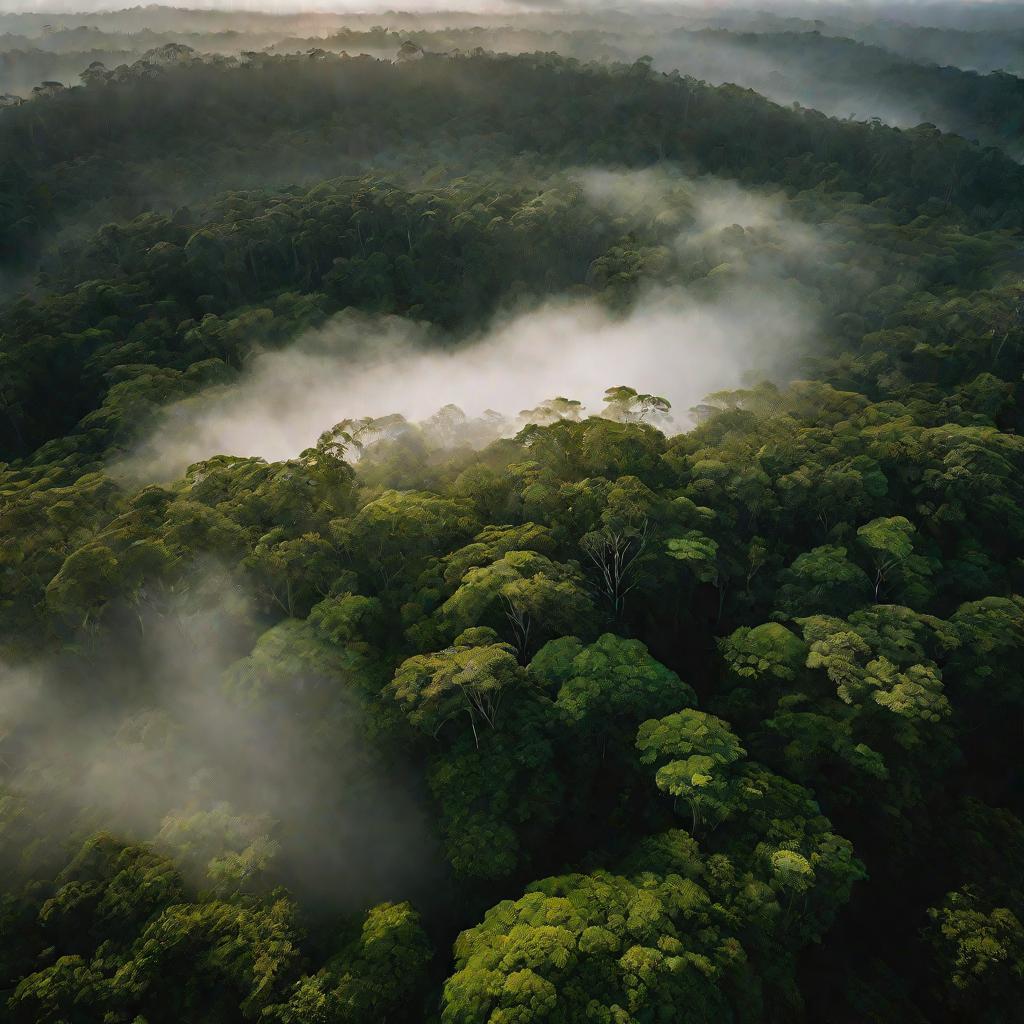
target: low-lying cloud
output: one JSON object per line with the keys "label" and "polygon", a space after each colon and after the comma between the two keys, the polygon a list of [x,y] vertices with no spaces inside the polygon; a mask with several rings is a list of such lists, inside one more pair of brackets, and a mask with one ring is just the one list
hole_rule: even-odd
{"label": "low-lying cloud", "polygon": [[158,428],[118,468],[119,472],[158,479],[175,476],[192,463],[221,452],[277,460],[292,457],[313,444],[321,432],[342,419],[398,413],[413,421],[425,418],[444,405],[455,404],[472,417],[491,409],[511,416],[558,394],[580,399],[590,412],[599,412],[604,389],[621,383],[666,397],[683,414],[710,392],[742,384],[753,367],[770,374],[791,347],[806,335],[808,322],[786,296],[737,289],[709,302],[671,291],[652,293],[634,312],[617,319],[595,302],[555,303],[500,325],[474,343],[438,350],[426,327],[398,318],[371,319],[344,313],[284,350],[259,354],[236,384],[210,391],[169,408]]}

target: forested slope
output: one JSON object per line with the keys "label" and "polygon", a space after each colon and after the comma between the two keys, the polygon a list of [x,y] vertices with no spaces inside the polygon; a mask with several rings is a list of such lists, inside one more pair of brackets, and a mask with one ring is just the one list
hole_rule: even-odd
{"label": "forested slope", "polygon": [[727,13],[681,5],[649,8],[631,14],[610,9],[594,11],[585,22],[572,12],[389,12],[387,16],[229,14],[168,8],[61,16],[0,15],[0,106],[32,97],[39,83],[55,80],[67,87],[108,76],[129,77],[145,65],[178,64],[184,55],[221,64],[278,56],[365,55],[389,61],[403,44],[413,43],[429,54],[554,53],[581,61],[630,63],[650,55],[656,69],[718,84],[731,83],[754,89],[783,104],[799,103],[834,116],[907,127],[926,122],[981,142],[1002,147],[1018,159],[1022,156],[1021,26],[1010,14],[1002,32],[980,23],[976,29],[928,26],[929,11],[919,13],[926,23],[909,27],[895,20],[819,8],[815,20],[738,10]]}
{"label": "forested slope", "polygon": [[[0,250],[11,293],[0,309],[0,773],[0,986],[4,1019],[20,1022],[567,1022],[1016,1021],[1024,989],[1024,792],[1019,753],[1024,693],[1024,451],[1020,383],[1024,365],[1021,168],[1002,153],[927,128],[905,131],[780,107],[752,92],[654,72],[647,62],[603,68],[543,54],[415,61],[265,58],[231,69],[198,63],[134,81],[93,85],[0,113]],[[385,366],[397,382],[422,353],[467,354],[508,318],[570,300],[627,326],[664,297],[724,316],[763,293],[795,308],[792,344],[773,379],[709,395],[691,414],[618,378],[586,409],[571,390],[476,416],[449,405],[417,422],[384,408],[362,420],[344,407],[286,461],[215,450],[170,479],[145,465],[145,454],[201,410],[244,389],[266,353],[299,359],[298,339],[375,338],[402,318],[421,332]],[[698,363],[713,334],[664,332],[663,347]],[[356,350],[337,344],[317,367],[356,373]],[[752,331],[751,367],[770,336],[766,322]],[[267,423],[290,414],[269,389]]]}
{"label": "forested slope", "polygon": [[646,62],[609,70],[542,54],[520,57],[435,58],[399,67],[371,59],[265,58],[230,70],[200,63],[125,84],[100,84],[6,111],[0,125],[6,259],[22,255],[40,231],[61,224],[61,213],[110,204],[121,215],[148,208],[157,200],[192,201],[196,195],[237,184],[320,179],[370,166],[379,171],[449,167],[456,173],[489,168],[526,153],[559,166],[602,162],[641,166],[660,159],[680,162],[687,169],[807,189],[824,183],[888,203],[904,217],[931,199],[953,203],[975,222],[1012,226],[1021,213],[1015,192],[1022,170],[998,151],[982,149],[924,126],[907,131],[864,123],[831,121],[813,110],[790,111],[732,86],[713,88],[691,79],[654,73]]}

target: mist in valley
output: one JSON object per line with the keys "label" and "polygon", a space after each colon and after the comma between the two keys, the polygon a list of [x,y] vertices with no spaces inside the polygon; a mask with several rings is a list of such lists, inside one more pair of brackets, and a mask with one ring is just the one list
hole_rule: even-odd
{"label": "mist in valley", "polygon": [[[616,313],[592,299],[553,298],[530,310],[501,313],[485,332],[465,338],[444,338],[432,327],[397,317],[373,318],[349,310],[280,350],[255,353],[236,383],[217,387],[168,408],[145,439],[110,468],[115,475],[137,481],[172,479],[192,464],[220,452],[278,460],[295,457],[337,421],[398,414],[413,422],[425,420],[443,406],[455,405],[474,421],[488,413],[488,427],[477,433],[477,441],[512,435],[529,421],[528,411],[559,395],[583,402],[583,415],[602,415],[605,389],[622,384],[669,399],[673,412],[662,428],[675,432],[692,426],[690,410],[711,392],[792,376],[814,336],[819,313],[814,294],[800,283],[797,266],[814,266],[827,242],[814,228],[789,216],[781,199],[714,179],[692,181],[661,171],[630,172],[591,169],[574,176],[589,202],[619,219],[623,227],[652,217],[679,216],[681,193],[688,221],[671,243],[683,255],[701,255],[715,270],[689,288],[648,288],[627,312]],[[753,238],[764,243],[749,253],[735,243]]]}

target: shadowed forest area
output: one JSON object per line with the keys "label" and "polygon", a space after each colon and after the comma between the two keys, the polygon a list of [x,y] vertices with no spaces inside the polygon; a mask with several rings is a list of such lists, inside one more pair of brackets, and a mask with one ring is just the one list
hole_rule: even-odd
{"label": "shadowed forest area", "polygon": [[0,1022],[30,1024],[1016,1024],[1024,996],[1024,176],[1024,8],[1012,3],[780,4],[762,12],[729,5],[293,13],[140,7],[118,12],[0,12]]}

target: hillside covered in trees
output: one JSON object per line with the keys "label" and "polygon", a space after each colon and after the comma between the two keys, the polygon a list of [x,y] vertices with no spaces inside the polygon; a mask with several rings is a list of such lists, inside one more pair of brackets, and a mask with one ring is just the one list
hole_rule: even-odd
{"label": "hillside covered in trees", "polygon": [[383,12],[368,14],[240,14],[155,8],[77,14],[0,14],[0,107],[33,97],[46,83],[66,87],[112,75],[124,79],[148,67],[194,58],[223,63],[250,60],[252,55],[370,56],[388,61],[405,42],[431,53],[554,53],[586,62],[627,63],[650,57],[655,69],[670,73],[674,68],[712,84],[736,83],[785,105],[796,103],[842,118],[882,121],[907,128],[926,122],[984,144],[1005,147],[1017,160],[1024,156],[1024,31],[1009,9],[995,3],[946,5],[950,23],[920,25],[921,11],[868,7],[866,11],[817,3],[786,15],[707,5],[650,6],[631,15],[611,8],[589,9],[586,19],[568,11],[523,9],[509,13]]}
{"label": "hillside covered in trees", "polygon": [[[992,4],[974,25],[937,6],[916,25],[824,6],[753,11],[547,13],[269,16],[143,8],[45,24],[41,14],[0,14],[0,73],[11,51],[114,57],[0,112],[0,1021],[16,1024],[1016,1024],[1024,1001],[1024,208],[1019,79],[985,64],[1024,33],[1013,6]],[[839,120],[818,109],[868,86],[894,110],[927,102],[955,119],[910,125],[866,109]],[[711,73],[726,53],[758,83]],[[976,56],[955,68],[934,61],[957,45]]]}

